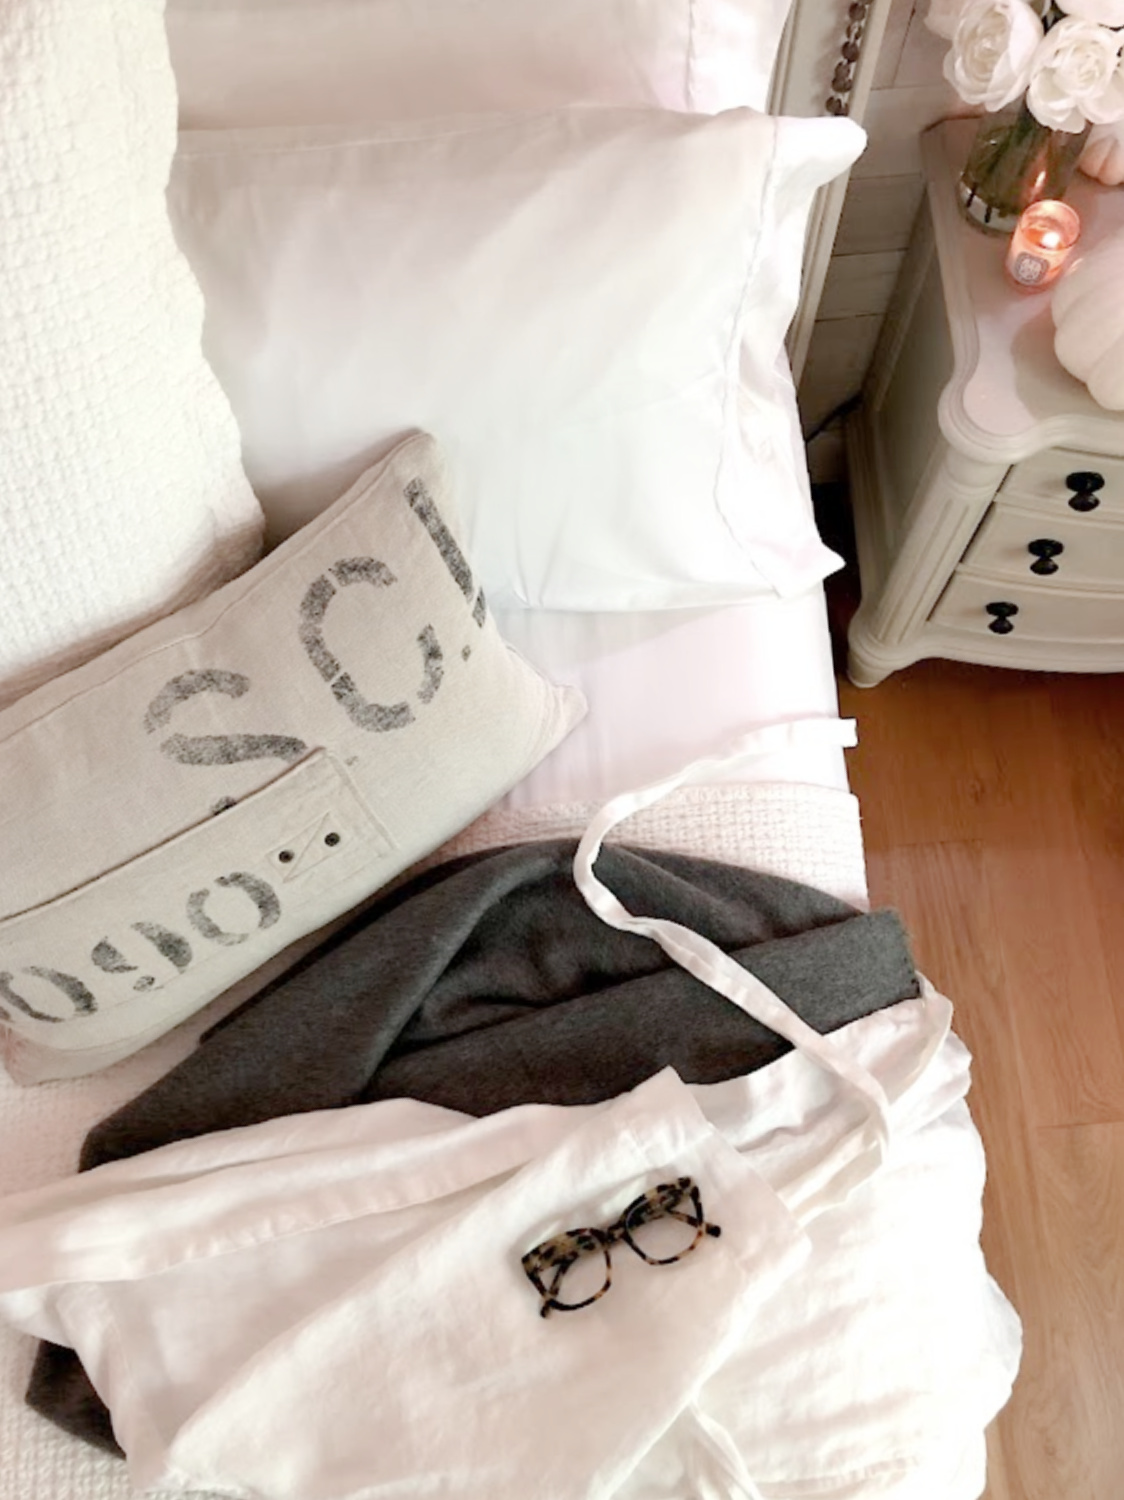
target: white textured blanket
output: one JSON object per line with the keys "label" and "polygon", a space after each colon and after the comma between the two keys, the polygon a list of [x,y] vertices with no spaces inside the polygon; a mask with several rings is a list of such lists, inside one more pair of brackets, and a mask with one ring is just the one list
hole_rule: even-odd
{"label": "white textured blanket", "polygon": [[[863,907],[867,902],[857,799],[847,792],[785,783],[684,788],[624,824],[611,836],[621,841],[728,861],[813,884]],[[213,1006],[148,1049],[105,1072],[88,1078],[24,1089],[0,1078],[0,1131],[6,1145],[0,1163],[0,1192],[9,1193],[57,1179],[74,1171],[80,1142],[91,1125],[153,1082],[190,1051],[199,1033],[217,1020],[220,1006]],[[25,1407],[22,1400],[34,1345],[3,1326],[0,1341],[0,1500],[126,1500],[133,1492],[120,1462],[65,1436]],[[580,834],[596,808],[577,804],[488,814],[425,863],[509,843]],[[220,1005],[229,1008],[250,992],[241,989]]]}
{"label": "white textured blanket", "polygon": [[238,431],[228,404],[201,352],[202,297],[172,236],[163,198],[176,139],[176,96],[159,3],[149,0],[6,0],[0,7],[0,350],[0,526],[0,703],[96,654],[146,622],[210,591],[251,564],[260,550],[262,514],[241,467]]}

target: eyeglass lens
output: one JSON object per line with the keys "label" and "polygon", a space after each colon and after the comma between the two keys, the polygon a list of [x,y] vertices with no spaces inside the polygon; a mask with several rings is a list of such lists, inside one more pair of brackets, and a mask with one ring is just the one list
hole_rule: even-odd
{"label": "eyeglass lens", "polygon": [[561,1309],[571,1310],[599,1297],[611,1284],[611,1267],[609,1246],[595,1241],[593,1248],[582,1248],[573,1259],[567,1261],[554,1291],[550,1292],[551,1279],[543,1278],[549,1294]]}
{"label": "eyeglass lens", "polygon": [[694,1248],[703,1233],[703,1217],[699,1198],[696,1192],[682,1193],[678,1200],[662,1206],[653,1206],[648,1200],[634,1205],[626,1215],[624,1225],[624,1237],[634,1250],[649,1263],[664,1264],[677,1260]]}

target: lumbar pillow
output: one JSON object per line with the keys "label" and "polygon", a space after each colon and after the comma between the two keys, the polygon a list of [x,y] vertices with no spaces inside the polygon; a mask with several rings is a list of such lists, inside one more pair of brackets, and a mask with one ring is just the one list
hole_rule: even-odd
{"label": "lumbar pillow", "polygon": [[585,712],[579,693],[548,683],[502,642],[461,548],[446,468],[431,438],[416,435],[400,445],[315,522],[233,583],[21,700],[0,717],[0,854],[5,872],[0,907],[0,1019],[8,1068],[22,1083],[92,1071],[138,1050],[294,941],[346,911],[485,810],[559,741]]}
{"label": "lumbar pillow", "polygon": [[741,109],[708,118],[653,111],[579,109],[519,117],[476,116],[381,127],[351,135],[334,131],[201,132],[183,137],[168,196],[174,226],[206,295],[205,348],[240,420],[246,466],[276,536],[293,531],[414,425],[435,433],[456,463],[470,551],[494,602],[560,609],[618,610],[692,606],[806,589],[839,564],[818,538],[791,442],[791,415],[776,370],[798,291],[805,221],[816,188],[852,162],[865,139],[859,126],[842,119],[776,120]]}
{"label": "lumbar pillow", "polygon": [[260,555],[262,515],[241,466],[238,430],[227,401],[201,353],[202,299],[168,225],[164,193],[176,138],[176,97],[159,4],[146,0],[8,0],[0,9],[0,203],[0,525],[0,704],[234,576]]}

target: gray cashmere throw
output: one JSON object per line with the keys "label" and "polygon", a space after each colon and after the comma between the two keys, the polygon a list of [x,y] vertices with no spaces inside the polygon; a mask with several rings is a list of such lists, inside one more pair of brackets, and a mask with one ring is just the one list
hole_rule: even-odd
{"label": "gray cashmere throw", "polygon": [[[185,1138],[307,1111],[407,1096],[480,1116],[526,1102],[585,1105],[619,1095],[670,1064],[686,1082],[714,1083],[758,1069],[791,1049],[789,1044],[679,968],[649,939],[607,927],[589,910],[572,880],[573,839],[494,850],[439,866],[389,895],[208,1033],[190,1057],[91,1131],[82,1150],[82,1170]],[[598,857],[597,873],[630,911],[690,926],[729,953],[822,1033],[920,992],[900,920],[890,911],[863,914],[830,895],[787,880],[688,856],[610,846]],[[42,1345],[27,1397],[32,1406],[71,1432],[117,1452],[106,1413],[71,1350]]]}

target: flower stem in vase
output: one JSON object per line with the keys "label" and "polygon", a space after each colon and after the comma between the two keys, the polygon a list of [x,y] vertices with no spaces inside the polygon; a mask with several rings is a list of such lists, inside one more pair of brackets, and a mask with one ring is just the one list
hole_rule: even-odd
{"label": "flower stem in vase", "polygon": [[1078,132],[1056,131],[1041,124],[1023,103],[1015,110],[983,117],[958,184],[959,201],[964,216],[975,227],[987,233],[1011,234],[1022,212],[1032,203],[1045,199],[1062,199],[1069,186],[1088,135],[1088,127]]}

